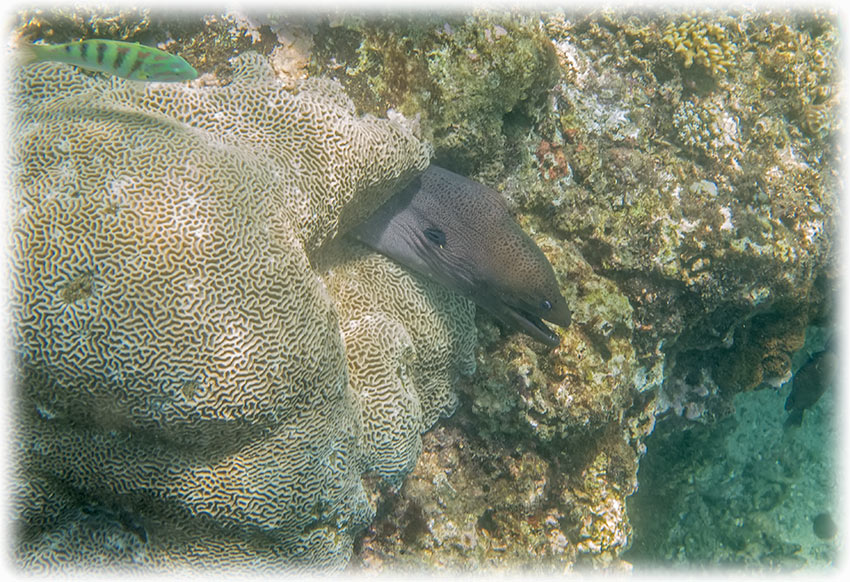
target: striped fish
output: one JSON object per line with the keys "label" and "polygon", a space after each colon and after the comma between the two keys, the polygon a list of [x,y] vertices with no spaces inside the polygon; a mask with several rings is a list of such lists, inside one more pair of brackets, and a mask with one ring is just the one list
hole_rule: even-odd
{"label": "striped fish", "polygon": [[195,79],[198,73],[190,64],[180,57],[155,48],[135,43],[102,39],[92,39],[83,41],[54,45],[42,45],[30,44],[21,48],[23,64],[49,61],[66,63],[132,80],[160,82],[174,82]]}

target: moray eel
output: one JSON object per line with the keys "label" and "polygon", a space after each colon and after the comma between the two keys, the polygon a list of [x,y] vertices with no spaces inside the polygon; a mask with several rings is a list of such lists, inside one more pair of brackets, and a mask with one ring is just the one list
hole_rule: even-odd
{"label": "moray eel", "polygon": [[354,237],[381,253],[453,290],[465,295],[510,325],[551,346],[559,345],[559,337],[543,323],[543,319],[564,327],[570,325],[571,313],[559,289],[552,266],[539,248],[514,220],[503,197],[494,190],[450,171],[432,165],[402,191],[392,197],[369,218],[351,232]]}

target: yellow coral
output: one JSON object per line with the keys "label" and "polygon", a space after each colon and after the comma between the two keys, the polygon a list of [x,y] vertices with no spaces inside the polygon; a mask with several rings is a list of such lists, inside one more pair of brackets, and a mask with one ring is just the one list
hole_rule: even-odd
{"label": "yellow coral", "polygon": [[662,40],[666,44],[684,59],[684,66],[689,69],[694,62],[705,67],[714,75],[725,74],[734,62],[734,57],[738,47],[730,41],[724,28],[718,25],[704,22],[696,17],[692,17],[678,25],[672,22],[666,27]]}
{"label": "yellow coral", "polygon": [[[13,128],[11,132],[13,335],[19,381],[17,435],[16,520],[28,534],[17,540],[16,555],[22,565],[193,565],[268,568],[344,565],[351,552],[353,535],[373,517],[359,475],[372,469],[400,478],[415,461],[419,434],[452,406],[451,375],[470,370],[475,333],[469,304],[378,260],[365,277],[359,267],[334,258],[324,281],[314,266],[327,261],[325,243],[367,214],[428,163],[428,149],[398,122],[354,115],[354,107],[336,84],[318,80],[301,82],[294,93],[285,91],[262,56],[244,55],[235,61],[234,83],[223,87],[136,85],[120,80],[87,77],[62,64],[43,64],[19,70],[13,85]],[[362,354],[378,353],[383,375],[374,375]],[[410,340],[387,350],[385,329]],[[401,440],[410,446],[399,451],[383,445]]]}

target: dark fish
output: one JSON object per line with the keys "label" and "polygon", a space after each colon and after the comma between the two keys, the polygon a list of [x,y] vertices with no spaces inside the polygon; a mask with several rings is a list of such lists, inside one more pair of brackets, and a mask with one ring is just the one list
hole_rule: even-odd
{"label": "dark fish", "polygon": [[831,383],[836,364],[836,357],[833,351],[828,349],[816,354],[794,374],[792,389],[785,403],[785,410],[790,413],[785,423],[786,427],[800,426],[802,422],[803,412],[815,404]]}
{"label": "dark fish", "polygon": [[83,41],[53,45],[38,45],[32,44],[20,47],[22,64],[50,61],[66,63],[132,80],[159,82],[174,82],[194,79],[198,75],[195,69],[180,57],[155,48],[135,43],[102,39],[92,39]]}
{"label": "dark fish", "polygon": [[830,514],[825,512],[818,515],[813,518],[813,531],[818,538],[826,540],[832,539],[837,533],[838,528]]}
{"label": "dark fish", "polygon": [[550,346],[559,345],[559,337],[543,323],[544,319],[564,327],[570,325],[571,313],[559,289],[553,268],[541,250],[514,220],[502,196],[490,188],[444,169],[432,165],[404,189],[390,199],[352,233],[359,240],[392,259],[465,295],[504,321]]}

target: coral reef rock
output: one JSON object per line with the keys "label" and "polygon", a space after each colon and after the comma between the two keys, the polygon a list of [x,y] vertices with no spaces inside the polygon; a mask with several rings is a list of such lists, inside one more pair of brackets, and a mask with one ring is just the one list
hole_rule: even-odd
{"label": "coral reef rock", "polygon": [[[636,472],[656,422],[681,428],[718,423],[735,412],[737,395],[780,387],[792,374],[792,355],[802,347],[807,326],[827,324],[833,316],[841,153],[839,27],[835,12],[617,11],[604,9],[543,14],[483,13],[375,21],[354,19],[314,29],[318,73],[336,76],[363,110],[419,114],[422,134],[433,139],[436,163],[501,191],[518,220],[550,260],[575,318],[554,350],[545,350],[479,314],[478,372],[460,387],[460,407],[447,425],[445,446],[430,432],[417,467],[367,532],[358,555],[368,568],[417,567],[559,569],[587,565],[609,569],[628,567],[623,556],[633,537],[627,501],[638,485]],[[511,500],[514,491],[535,491],[539,482],[542,502],[530,509]]]}
{"label": "coral reef rock", "polygon": [[428,148],[398,122],[356,115],[352,104],[335,83],[311,79],[286,92],[263,57],[248,53],[234,60],[233,83],[220,87],[146,85],[84,75],[65,65],[45,64],[16,70],[11,96],[12,274],[11,285],[16,386],[15,558],[23,567],[171,567],[200,566],[270,568],[342,567],[351,555],[353,535],[374,517],[360,478],[364,471],[399,479],[412,468],[421,449],[420,433],[455,406],[451,377],[474,369],[475,331],[471,304],[359,248],[340,250],[326,243],[355,224],[428,164]]}
{"label": "coral reef rock", "polygon": [[[116,20],[46,10],[21,12],[20,34],[53,43],[102,33],[142,42],[159,34],[203,74],[191,87],[130,86],[43,65],[15,82],[12,143],[15,338],[20,386],[17,491],[18,555],[24,563],[76,558],[85,548],[90,563],[223,563],[341,565],[347,558],[366,571],[507,568],[550,574],[589,567],[615,571],[654,562],[792,568],[829,563],[839,542],[818,538],[811,519],[834,511],[832,458],[810,453],[826,443],[830,390],[806,413],[802,426],[783,432],[789,379],[812,352],[806,329],[833,329],[837,278],[842,106],[839,19],[835,10],[599,10],[358,14],[213,16],[179,24],[146,12]],[[466,301],[339,237],[427,163],[430,152],[409,133],[433,143],[433,163],[499,190],[519,223],[551,262],[574,319],[553,350],[510,330]],[[271,56],[281,81],[248,57],[230,74],[226,59],[248,47]],[[727,450],[745,451],[742,463],[727,461]],[[422,433],[457,406],[452,418]]]}

